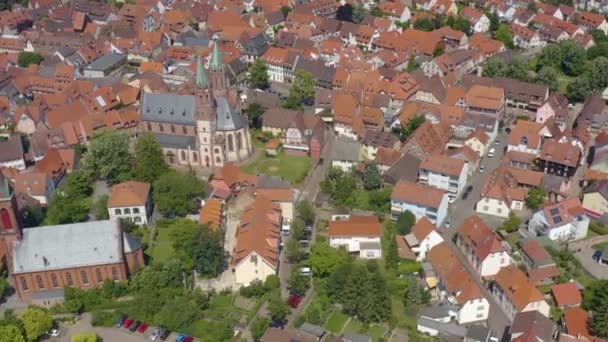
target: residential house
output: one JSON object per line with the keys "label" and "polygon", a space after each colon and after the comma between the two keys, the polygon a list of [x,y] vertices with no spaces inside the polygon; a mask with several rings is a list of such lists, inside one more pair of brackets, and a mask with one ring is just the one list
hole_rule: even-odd
{"label": "residential house", "polygon": [[422,69],[427,76],[430,77],[437,75],[444,77],[449,73],[453,73],[458,76],[464,75],[472,72],[475,66],[473,59],[473,52],[465,49],[460,49],[449,52],[447,52],[422,65]]}
{"label": "residential house", "polygon": [[133,181],[129,181],[113,185],[111,191],[108,201],[108,212],[111,219],[116,218],[128,220],[138,225],[147,225],[149,216],[151,217],[153,207],[152,202],[152,197],[150,192],[151,186],[149,183]]}
{"label": "residential house", "polygon": [[526,341],[549,342],[554,341],[554,337],[557,330],[555,323],[549,318],[540,313],[539,311],[534,310],[532,311],[528,311],[517,313],[509,330],[510,337],[510,341],[514,342],[517,341]]}
{"label": "residential house", "polygon": [[224,206],[223,202],[219,199],[212,198],[208,200],[201,206],[199,214],[199,224],[206,225],[215,230],[223,231],[225,226],[225,221]]}
{"label": "residential house", "polygon": [[284,48],[276,47],[269,47],[261,57],[265,62],[268,67],[268,74],[271,81],[282,83],[290,83],[293,78],[294,73],[293,71],[299,57],[299,55]]}
{"label": "residential house", "polygon": [[466,145],[461,147],[447,150],[443,153],[454,159],[459,159],[464,161],[468,166],[469,177],[473,176],[478,167],[481,160],[481,156],[480,156],[472,149]]}
{"label": "residential house", "polygon": [[280,137],[284,149],[287,154],[302,155],[309,155],[315,159],[319,159],[322,150],[325,138],[325,125],[319,116],[298,111],[294,111],[278,108],[273,108],[266,111],[262,118],[262,132],[270,132],[274,135]]}
{"label": "residential house", "polygon": [[374,162],[378,167],[381,175],[383,175],[394,165],[400,160],[402,156],[400,151],[395,149],[382,147],[378,147],[374,161]]}
{"label": "residential house", "polygon": [[473,275],[469,274],[459,258],[454,255],[449,246],[445,243],[440,243],[428,252],[427,259],[432,268],[433,274],[424,274],[427,278],[427,284],[432,292],[439,297],[440,300],[453,308],[456,321],[460,324],[465,324],[480,321],[484,321],[488,318],[490,305],[488,301],[483,294],[480,287],[473,279]]}
{"label": "residential house", "polygon": [[560,334],[560,341],[596,341],[600,340],[592,334],[590,327],[591,313],[579,307],[570,307],[565,309],[561,323],[562,331]]}
{"label": "residential house", "polygon": [[237,193],[243,190],[256,185],[257,177],[253,175],[241,171],[239,167],[232,163],[228,163],[218,169],[216,169],[208,184],[211,189],[210,198],[216,197],[225,200],[229,198],[232,193]]}
{"label": "residential house", "polygon": [[608,22],[604,16],[600,14],[584,11],[580,13],[579,18],[579,26],[583,28],[585,31],[589,32],[595,30],[599,30],[608,35]]}
{"label": "residential house", "polygon": [[606,213],[608,213],[608,179],[603,180],[598,180],[593,183],[587,188],[583,192],[583,206],[585,211],[587,215],[595,219],[599,219]]}
{"label": "residential house", "polygon": [[417,158],[421,159],[425,156],[443,151],[447,143],[453,134],[453,129],[447,120],[442,120],[435,124],[430,121],[432,120],[426,120],[408,139],[404,144],[401,150],[405,154],[412,154]]}
{"label": "residential house", "polygon": [[404,23],[410,21],[411,17],[411,13],[409,7],[403,3],[397,2],[390,2],[386,1],[388,2],[383,2],[378,5],[378,9],[384,13],[386,13],[391,20],[395,21],[399,21]]}
{"label": "residential house", "polygon": [[400,156],[397,161],[392,164],[386,171],[383,175],[384,181],[390,184],[394,185],[401,180],[405,181],[416,182],[418,178],[420,159],[409,153],[407,153]]}
{"label": "residential house", "polygon": [[468,136],[465,141],[465,145],[469,147],[474,151],[481,157],[485,156],[487,148],[489,147],[490,142],[490,138],[486,132],[482,129],[477,129]]}
{"label": "residential house", "polygon": [[553,241],[560,240],[577,240],[585,238],[588,232],[589,218],[586,214],[582,204],[577,197],[571,197],[558,203],[545,206],[535,213],[530,220],[528,226],[529,231],[540,236],[546,236]]}
{"label": "residential house", "polygon": [[578,120],[579,125],[585,124],[588,130],[593,133],[597,133],[608,128],[608,107],[605,100],[600,92],[595,92],[586,99],[582,109],[577,120]]}
{"label": "residential house", "polygon": [[22,172],[16,174],[13,181],[14,185],[14,191],[17,197],[17,201],[19,205],[19,208],[24,208],[29,206],[32,204],[37,204],[45,208],[49,203],[52,196],[55,190],[55,184],[52,179],[52,178],[43,172]]}
{"label": "residential house", "polygon": [[547,86],[539,84],[524,82],[509,78],[503,78],[499,77],[491,78],[481,77],[469,75],[465,75],[462,80],[464,87],[470,87],[474,85],[481,85],[498,88],[504,88],[506,103],[509,107],[533,111],[543,104],[549,95],[549,90]]}
{"label": "residential house", "polygon": [[540,39],[540,34],[532,30],[527,27],[515,24],[511,24],[509,28],[513,36],[513,43],[518,47],[524,49],[543,47],[545,42]]}
{"label": "residential house", "polygon": [[582,298],[581,291],[578,286],[576,282],[571,280],[565,283],[555,285],[551,286],[551,294],[555,302],[557,307],[562,309],[566,307],[576,307],[582,305]]}
{"label": "residential house", "polygon": [[359,257],[365,259],[377,259],[381,258],[381,246],[382,226],[376,216],[357,216],[351,215],[347,220],[337,220],[329,222],[327,234],[330,246],[334,248],[338,248],[344,246],[348,252],[358,254]]}
{"label": "residential house", "polygon": [[602,131],[595,137],[595,144],[592,148],[591,163],[589,166],[590,169],[601,172],[608,173],[608,131]]}
{"label": "residential house", "polygon": [[490,21],[488,17],[482,12],[478,10],[473,7],[465,7],[460,11],[460,15],[467,19],[471,25],[473,32],[478,33],[485,33],[489,30],[490,26]]}
{"label": "residential house", "polygon": [[26,166],[25,164],[23,144],[20,135],[15,135],[5,141],[0,142],[0,166],[5,167],[9,167],[14,168],[18,170],[25,170]]}
{"label": "residential house", "polygon": [[568,124],[568,119],[569,115],[568,108],[568,100],[564,96],[557,92],[555,92],[538,108],[536,114],[535,118],[535,122],[543,124],[547,122],[551,118],[555,118],[556,123],[557,123],[562,131],[566,129]]}
{"label": "residential house", "polygon": [[332,109],[334,127],[334,131],[340,136],[344,136],[353,139],[357,139],[357,134],[354,132],[353,127],[354,118],[358,115],[361,109],[357,100],[355,97],[349,94],[339,94],[334,97]]}
{"label": "residential house", "polygon": [[482,278],[492,277],[498,273],[501,268],[511,264],[511,259],[506,249],[503,247],[502,242],[494,231],[490,229],[480,217],[475,215],[468,218],[457,228],[457,237],[456,244],[463,252],[471,264]]}
{"label": "residential house", "polygon": [[331,163],[332,167],[340,168],[343,172],[349,172],[354,171],[359,162],[360,143],[354,140],[344,138],[342,139],[336,139],[333,145],[331,153]]}
{"label": "residential house", "polygon": [[443,242],[444,240],[437,227],[432,224],[426,217],[422,217],[412,228],[411,233],[406,235],[403,237],[408,247],[415,255],[417,261],[424,261],[429,251],[437,245]]}
{"label": "residential house", "polygon": [[508,139],[507,151],[515,151],[538,155],[541,149],[542,138],[541,131],[543,127],[543,124],[522,120],[518,120],[515,126],[511,130]]}
{"label": "residential house", "polygon": [[400,151],[394,147],[398,147],[398,141],[397,137],[393,134],[376,130],[366,130],[366,131],[361,142],[361,160],[373,161],[376,159],[379,149],[381,148],[398,152]]}
{"label": "residential house", "polygon": [[450,199],[453,200],[460,195],[466,186],[468,175],[468,164],[462,160],[451,158],[446,155],[432,155],[422,159],[419,168],[419,175],[418,182],[422,184],[443,190],[447,192]]}
{"label": "residential house", "polygon": [[542,172],[567,178],[573,177],[576,171],[581,164],[582,154],[581,152],[582,146],[577,146],[576,142],[572,143],[562,143],[557,140],[552,139],[544,142],[538,158],[538,169]]}
{"label": "residential house", "polygon": [[484,214],[507,218],[511,210],[522,210],[524,207],[524,203],[527,193],[527,189],[521,186],[512,169],[505,167],[499,167],[490,173],[487,177],[480,193],[480,199],[476,205],[476,212]]}
{"label": "residential house", "polygon": [[536,285],[547,284],[552,283],[553,281],[560,273],[554,261],[551,256],[543,246],[535,239],[530,239],[519,243],[520,249],[520,255],[522,258],[523,264],[526,268],[529,279]]}
{"label": "residential house", "polygon": [[442,225],[447,215],[448,199],[448,195],[445,191],[408,181],[399,181],[393,189],[391,196],[391,218],[397,221],[399,214],[409,210],[415,215],[417,220],[426,217],[432,223],[438,226]]}
{"label": "residential house", "polygon": [[245,286],[257,280],[264,281],[270,275],[276,274],[279,265],[280,232],[282,221],[281,207],[263,196],[258,195],[248,207],[242,212],[236,235],[236,242],[232,254],[231,267],[234,273],[236,283]]}
{"label": "residential house", "polygon": [[505,97],[503,88],[490,87],[481,85],[474,85],[468,89],[461,102],[457,102],[456,106],[464,108],[469,113],[489,116],[498,119],[502,118],[505,108]]}
{"label": "residential house", "polygon": [[535,287],[521,270],[515,265],[511,265],[506,267],[501,268],[494,278],[494,281],[491,286],[491,293],[509,318],[513,319],[519,312],[537,311],[547,318],[550,314],[550,306],[545,300],[543,294]]}
{"label": "residential house", "polygon": [[140,242],[124,232],[119,220],[96,221],[23,229],[21,238],[12,244],[11,261],[12,276],[17,294],[22,300],[30,301],[52,296],[57,290],[69,287],[75,287],[81,289],[100,288],[106,280],[115,281],[126,281],[128,276],[136,270],[145,266]]}

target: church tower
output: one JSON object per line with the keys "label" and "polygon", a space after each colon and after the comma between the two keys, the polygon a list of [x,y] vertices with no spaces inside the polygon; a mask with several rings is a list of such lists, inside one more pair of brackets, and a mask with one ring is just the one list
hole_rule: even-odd
{"label": "church tower", "polygon": [[210,64],[210,69],[212,85],[213,95],[214,97],[218,97],[222,96],[226,97],[228,94],[228,89],[230,86],[229,81],[226,75],[225,67],[222,61],[221,54],[219,50],[218,41],[219,40],[215,39],[214,48],[212,54],[212,58]]}
{"label": "church tower", "polygon": [[21,233],[17,216],[17,201],[16,196],[7,179],[0,170],[0,267],[4,266],[9,268],[12,272],[12,262],[11,258],[12,250],[12,243],[17,240],[20,239]]}
{"label": "church tower", "polygon": [[197,58],[197,65],[195,87],[196,113],[197,119],[197,137],[199,141],[200,150],[199,153],[201,157],[200,162],[202,166],[209,167],[213,165],[212,151],[213,135],[215,128],[215,120],[214,101],[210,85],[208,81],[206,72],[203,67],[200,56]]}

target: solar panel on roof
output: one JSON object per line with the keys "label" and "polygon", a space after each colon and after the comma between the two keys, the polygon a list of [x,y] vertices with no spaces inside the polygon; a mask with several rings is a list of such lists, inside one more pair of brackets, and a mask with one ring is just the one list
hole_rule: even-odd
{"label": "solar panel on roof", "polygon": [[555,223],[561,223],[562,221],[562,217],[560,216],[556,216],[553,218]]}
{"label": "solar panel on roof", "polygon": [[556,208],[552,208],[550,211],[551,215],[557,215],[559,212],[560,211]]}

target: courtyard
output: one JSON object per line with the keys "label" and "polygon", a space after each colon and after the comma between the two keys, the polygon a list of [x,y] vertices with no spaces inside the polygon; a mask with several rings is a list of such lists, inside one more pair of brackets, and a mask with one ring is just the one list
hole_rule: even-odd
{"label": "courtyard", "polygon": [[278,176],[289,182],[294,186],[300,185],[305,179],[309,171],[311,164],[311,158],[307,156],[287,155],[283,150],[276,156],[269,156],[265,153],[259,153],[257,160],[240,168],[245,172],[255,174],[264,174],[274,176]]}

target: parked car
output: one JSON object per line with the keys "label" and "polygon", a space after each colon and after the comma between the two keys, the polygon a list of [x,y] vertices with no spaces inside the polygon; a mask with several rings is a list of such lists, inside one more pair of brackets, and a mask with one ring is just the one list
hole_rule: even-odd
{"label": "parked car", "polygon": [[602,254],[602,250],[596,250],[593,255],[592,258],[594,260],[599,262],[599,260]]}
{"label": "parked car", "polygon": [[157,341],[155,340],[159,339],[159,338],[163,331],[163,329],[159,327],[158,327],[153,330],[148,339],[152,341]]}
{"label": "parked car", "polygon": [[133,324],[134,320],[131,318],[125,320],[122,326],[127,329]]}
{"label": "parked car", "polygon": [[137,330],[141,323],[140,321],[137,321],[133,323],[129,329],[129,331],[134,332]]}
{"label": "parked car", "polygon": [[500,143],[500,139],[498,138],[496,138],[494,143],[495,145],[499,145]]}
{"label": "parked car", "polygon": [[146,323],[141,323],[137,330],[138,333],[142,333],[142,334],[147,330],[148,326]]}
{"label": "parked car", "polygon": [[52,329],[47,332],[49,336],[53,337],[57,337],[61,334],[60,333],[59,329],[55,328]]}
{"label": "parked car", "polygon": [[293,294],[289,297],[288,302],[288,303],[293,309],[297,308],[302,299],[302,297],[301,295]]}
{"label": "parked car", "polygon": [[473,190],[473,186],[472,185],[469,185],[468,187],[467,185],[466,192],[469,193]]}
{"label": "parked car", "polygon": [[127,318],[127,316],[123,314],[121,314],[118,318],[115,324],[116,327],[121,327]]}
{"label": "parked car", "polygon": [[462,196],[462,200],[466,200],[468,198],[469,192],[464,192]]}
{"label": "parked car", "polygon": [[310,276],[312,275],[311,268],[307,266],[303,266],[305,267],[301,267],[300,270],[301,274],[305,276]]}
{"label": "parked car", "polygon": [[160,338],[160,340],[164,341],[168,338],[171,333],[172,332],[168,329],[163,327],[161,327],[162,331],[159,338]]}
{"label": "parked car", "polygon": [[488,157],[490,158],[494,157],[495,153],[495,148],[491,148],[487,154]]}
{"label": "parked car", "polygon": [[180,333],[176,339],[176,342],[191,342],[195,339],[193,337],[188,335],[184,333]]}
{"label": "parked car", "polygon": [[449,229],[451,225],[450,221],[448,220],[449,221],[445,221],[444,226],[445,224],[445,227]]}
{"label": "parked car", "polygon": [[485,165],[481,165],[479,168],[479,172],[482,173],[486,172],[485,171]]}

